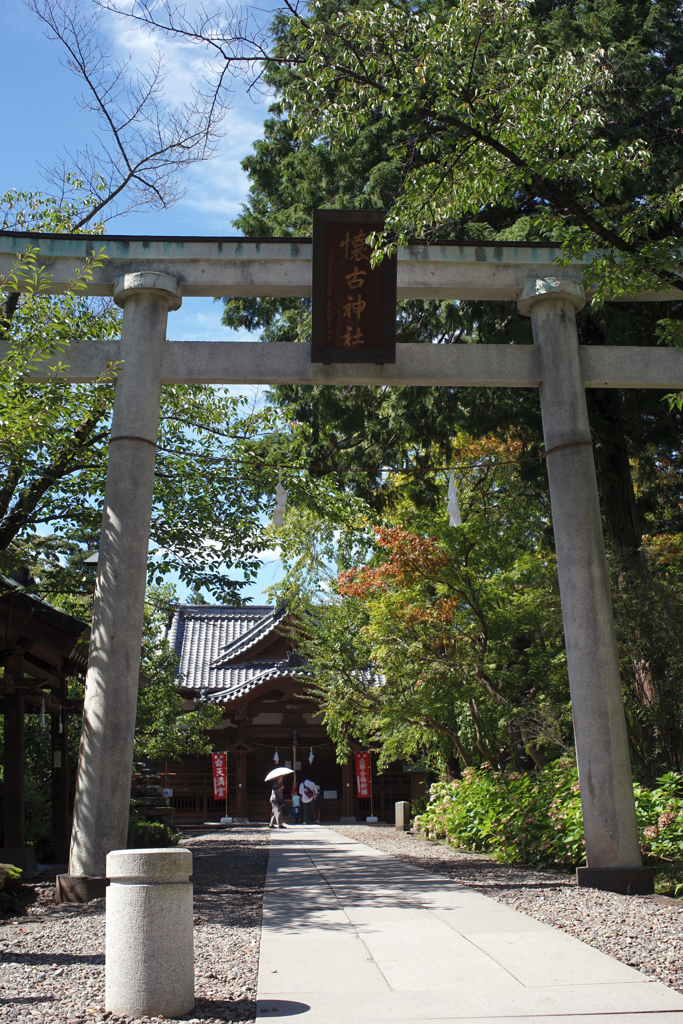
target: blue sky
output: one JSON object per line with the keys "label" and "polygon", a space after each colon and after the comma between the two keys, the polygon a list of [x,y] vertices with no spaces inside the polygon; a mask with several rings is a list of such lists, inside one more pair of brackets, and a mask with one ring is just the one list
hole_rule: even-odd
{"label": "blue sky", "polygon": [[[82,88],[75,75],[61,64],[61,45],[45,38],[42,24],[21,0],[4,0],[0,5],[0,37],[3,46],[0,67],[0,94],[4,97],[2,158],[0,162],[0,190],[46,190],[46,183],[40,165],[49,166],[64,156],[64,148],[74,150],[90,140],[95,126],[94,116],[79,109],[77,98]],[[249,184],[239,164],[262,133],[262,124],[267,114],[268,98],[258,97],[255,103],[239,85],[227,121],[229,131],[215,160],[192,168],[187,174],[187,195],[167,212],[136,211],[110,222],[107,229],[112,233],[170,235],[236,235],[232,222],[246,196]],[[251,336],[228,330],[220,324],[222,305],[209,299],[185,299],[181,309],[169,317],[169,337],[173,340],[245,340]],[[201,54],[194,48],[174,46],[168,50],[171,61],[167,86],[171,100],[183,100],[190,82],[201,67]],[[113,42],[115,56],[124,57],[131,53],[134,61],[144,66],[154,44],[143,32],[108,16],[104,25]],[[271,584],[280,573],[280,564],[274,552],[267,552],[258,580],[243,593],[256,603],[264,603],[263,588]]]}

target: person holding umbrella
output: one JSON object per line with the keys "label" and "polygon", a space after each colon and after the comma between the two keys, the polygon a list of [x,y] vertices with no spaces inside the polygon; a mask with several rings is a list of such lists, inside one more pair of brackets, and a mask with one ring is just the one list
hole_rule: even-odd
{"label": "person holding umbrella", "polygon": [[273,781],[273,787],[271,793],[270,800],[272,811],[269,828],[284,828],[286,827],[282,819],[282,813],[285,802],[284,793],[284,786],[281,778]]}
{"label": "person holding umbrella", "polygon": [[284,828],[286,827],[282,819],[282,811],[285,804],[283,778],[286,774],[293,774],[292,769],[282,768],[278,768],[270,772],[266,777],[266,781],[273,781],[273,787],[271,793],[270,800],[272,811],[269,828]]}

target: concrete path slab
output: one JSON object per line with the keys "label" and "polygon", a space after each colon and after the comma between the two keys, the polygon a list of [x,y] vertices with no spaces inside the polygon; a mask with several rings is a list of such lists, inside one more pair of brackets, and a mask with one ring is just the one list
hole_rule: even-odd
{"label": "concrete path slab", "polygon": [[451,1020],[463,1024],[683,1024],[683,996],[558,930],[519,913],[487,897],[322,827],[294,827],[272,837],[265,896],[260,959],[257,1020],[298,1019],[304,1024],[445,1024]]}

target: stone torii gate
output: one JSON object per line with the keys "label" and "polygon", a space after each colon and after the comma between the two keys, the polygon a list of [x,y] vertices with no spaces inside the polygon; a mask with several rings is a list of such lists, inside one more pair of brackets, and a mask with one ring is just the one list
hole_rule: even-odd
{"label": "stone torii gate", "polygon": [[[125,847],[156,445],[162,384],[326,384],[539,387],[584,818],[587,866],[578,870],[579,883],[631,894],[653,891],[652,871],[641,866],[623,703],[594,464],[584,388],[591,387],[683,388],[683,353],[668,348],[580,347],[574,314],[585,304],[580,260],[559,269],[560,249],[536,244],[439,244],[398,250],[398,298],[517,301],[520,312],[531,317],[534,346],[398,344],[395,364],[323,364],[310,362],[310,344],[166,341],[168,313],[180,307],[183,296],[242,297],[306,297],[311,295],[312,253],[309,239],[93,237],[0,232],[0,273],[7,273],[28,244],[38,245],[55,294],[63,290],[87,256],[102,249],[108,258],[95,273],[88,294],[113,297],[124,310],[120,342],[74,341],[60,360],[68,365],[64,378],[78,383],[93,380],[112,362],[120,360],[111,434],[69,869],[61,884],[86,899],[103,892],[106,853]],[[683,293],[634,295],[632,301],[681,300]]]}

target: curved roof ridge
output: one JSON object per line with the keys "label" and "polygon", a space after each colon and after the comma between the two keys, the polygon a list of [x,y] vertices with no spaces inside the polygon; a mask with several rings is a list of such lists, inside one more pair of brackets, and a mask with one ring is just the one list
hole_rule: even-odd
{"label": "curved roof ridge", "polygon": [[305,665],[304,659],[299,656],[290,659],[289,654],[287,657],[279,660],[272,666],[246,680],[218,690],[207,687],[202,687],[197,702],[201,704],[208,703],[222,704],[241,697],[255,689],[266,681],[295,676],[312,675]]}
{"label": "curved roof ridge", "polygon": [[274,605],[251,605],[237,606],[215,605],[179,605],[176,614],[185,619],[191,618],[200,620],[229,618],[235,620],[253,618],[260,615],[265,618],[272,614],[275,609]]}
{"label": "curved roof ridge", "polygon": [[223,666],[228,662],[241,655],[258,644],[274,627],[280,623],[287,613],[287,605],[283,604],[272,609],[271,613],[255,624],[243,634],[228,644],[212,662],[210,668],[215,669]]}

